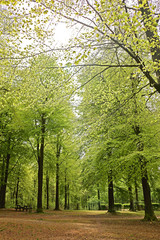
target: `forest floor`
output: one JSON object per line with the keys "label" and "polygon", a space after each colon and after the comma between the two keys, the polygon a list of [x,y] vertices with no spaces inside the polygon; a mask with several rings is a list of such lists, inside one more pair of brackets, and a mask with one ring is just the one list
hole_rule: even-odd
{"label": "forest floor", "polygon": [[8,210],[0,210],[0,240],[54,240],[115,240],[160,240],[160,212],[155,213],[159,216],[159,222],[148,222],[142,221],[143,217],[143,212],[132,213],[125,211],[112,215],[103,211],[45,211],[45,213],[39,214],[33,212],[31,213],[16,211],[13,209]]}

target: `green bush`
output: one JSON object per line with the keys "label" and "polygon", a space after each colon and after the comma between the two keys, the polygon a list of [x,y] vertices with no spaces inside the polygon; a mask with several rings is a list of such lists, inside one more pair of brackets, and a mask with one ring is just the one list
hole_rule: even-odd
{"label": "green bush", "polygon": [[101,210],[107,210],[107,206],[104,204],[101,205]]}
{"label": "green bush", "polygon": [[153,210],[160,210],[160,203],[152,203]]}
{"label": "green bush", "polygon": [[122,204],[120,203],[116,203],[114,204],[115,210],[121,210],[122,208]]}
{"label": "green bush", "polygon": [[123,209],[129,209],[130,208],[130,204],[128,203],[124,204],[123,205]]}
{"label": "green bush", "polygon": [[144,210],[145,209],[145,205],[141,203],[137,206],[139,206],[139,210]]}

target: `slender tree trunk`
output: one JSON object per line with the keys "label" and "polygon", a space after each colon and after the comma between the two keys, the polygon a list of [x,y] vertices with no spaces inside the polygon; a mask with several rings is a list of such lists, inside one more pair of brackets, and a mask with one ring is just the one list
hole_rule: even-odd
{"label": "slender tree trunk", "polygon": [[70,207],[70,196],[69,187],[69,183],[68,185],[68,189],[67,187],[68,194],[66,195],[68,195],[67,200],[68,198],[67,208],[69,211]]}
{"label": "slender tree trunk", "polygon": [[114,205],[114,196],[113,183],[112,170],[110,170],[108,176],[108,204],[109,202],[108,207],[108,212],[113,213],[115,212]]}
{"label": "slender tree trunk", "polygon": [[52,196],[51,200],[53,204],[55,201],[54,202],[55,198],[55,190],[53,185]]}
{"label": "slender tree trunk", "polygon": [[38,160],[38,192],[37,207],[37,212],[43,212],[42,203],[42,194],[43,178],[43,163],[41,158],[39,155]]}
{"label": "slender tree trunk", "polygon": [[129,185],[128,190],[129,196],[130,206],[129,210],[130,208],[130,211],[134,211],[134,205],[133,198],[132,187],[133,186]]}
{"label": "slender tree trunk", "polygon": [[156,215],[155,217],[154,211],[152,205],[151,197],[150,188],[148,181],[148,176],[147,172],[145,158],[143,161],[141,158],[141,164],[142,180],[142,184],[143,192],[145,207],[145,215],[144,220],[150,221],[154,221],[157,220]]}
{"label": "slender tree trunk", "polygon": [[49,179],[48,172],[47,170],[46,179],[46,187],[47,201],[47,209],[49,209]]}
{"label": "slender tree trunk", "polygon": [[45,121],[44,114],[42,114],[41,119],[41,145],[39,150],[39,143],[37,144],[38,156],[38,191],[37,208],[37,212],[43,212],[42,204],[42,200],[43,184],[43,168],[44,152],[44,142],[45,126]]}
{"label": "slender tree trunk", "polygon": [[98,183],[97,188],[98,202],[98,210],[101,210],[100,197],[100,195],[99,184]]}
{"label": "slender tree trunk", "polygon": [[16,205],[18,205],[18,200],[19,186],[19,175],[17,179],[16,193]]}
{"label": "slender tree trunk", "polygon": [[10,158],[10,154],[7,154],[6,163],[5,174],[4,181],[1,187],[0,196],[0,208],[5,208],[5,204],[6,192],[8,177],[9,164]]}
{"label": "slender tree trunk", "polygon": [[60,156],[61,146],[59,142],[59,136],[57,136],[57,151],[56,155],[57,159],[56,166],[56,193],[55,210],[60,210],[59,203],[59,160]]}
{"label": "slender tree trunk", "polygon": [[14,187],[12,195],[13,203],[15,206],[16,202],[16,196],[15,198],[16,194],[16,187]]}
{"label": "slender tree trunk", "polygon": [[2,164],[1,173],[1,179],[0,188],[4,183],[5,169],[5,157],[3,156]]}
{"label": "slender tree trunk", "polygon": [[135,190],[136,204],[136,208],[139,212],[140,209],[139,207],[139,203],[138,190],[137,181],[135,179]]}
{"label": "slender tree trunk", "polygon": [[[0,208],[5,208],[5,204],[6,192],[8,177],[9,168],[10,158],[10,135],[8,139],[7,154],[6,159],[4,157],[3,161],[4,159],[2,173],[1,178],[1,182],[2,186],[1,184],[0,195]],[[6,160],[6,164],[5,165],[5,160]]]}
{"label": "slender tree trunk", "polygon": [[57,161],[56,166],[56,191],[55,206],[55,210],[60,210],[59,207],[59,164]]}
{"label": "slender tree trunk", "polygon": [[34,209],[35,207],[35,202],[36,188],[36,182],[37,182],[35,178],[33,181],[33,187],[34,187],[33,191],[32,198],[31,197],[32,201],[31,205]]}
{"label": "slender tree trunk", "polygon": [[67,207],[67,195],[68,197],[67,192],[67,175],[66,177],[67,173],[67,169],[65,172],[65,203],[64,208],[66,211]]}
{"label": "slender tree trunk", "polygon": [[4,204],[3,201],[4,203],[3,197],[2,199],[3,193],[4,180],[5,172],[5,158],[3,155],[3,159],[1,173],[1,177],[0,192],[0,208],[3,208]]}

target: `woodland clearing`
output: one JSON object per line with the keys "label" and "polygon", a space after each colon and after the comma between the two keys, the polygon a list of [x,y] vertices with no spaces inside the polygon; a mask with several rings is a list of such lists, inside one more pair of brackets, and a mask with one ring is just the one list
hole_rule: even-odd
{"label": "woodland clearing", "polygon": [[[53,240],[100,240],[104,239],[109,240],[159,240],[160,236],[160,221],[156,222],[148,222],[142,221],[144,212],[134,212],[134,213],[126,211],[115,213],[117,214],[110,214],[105,211],[57,211],[45,210],[45,212],[40,214],[33,212],[31,213],[16,211],[13,209],[7,209],[3,210],[0,210],[0,240],[39,240],[44,239]],[[156,212],[156,214],[160,219],[160,212]]]}

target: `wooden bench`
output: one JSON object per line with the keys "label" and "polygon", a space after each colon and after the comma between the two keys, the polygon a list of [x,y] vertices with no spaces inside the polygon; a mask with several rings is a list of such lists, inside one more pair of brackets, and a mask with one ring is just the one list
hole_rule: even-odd
{"label": "wooden bench", "polygon": [[27,211],[29,210],[30,213],[32,211],[32,207],[25,205],[24,204],[23,210],[24,212],[24,210]]}
{"label": "wooden bench", "polygon": [[23,208],[21,205],[16,205],[15,209],[17,210],[15,211],[20,210],[20,211],[24,209]]}
{"label": "wooden bench", "polygon": [[29,210],[30,213],[32,211],[32,207],[28,207],[27,205],[22,206],[20,205],[16,205],[15,209],[17,210],[15,211],[20,210],[21,211],[22,210],[27,212]]}

